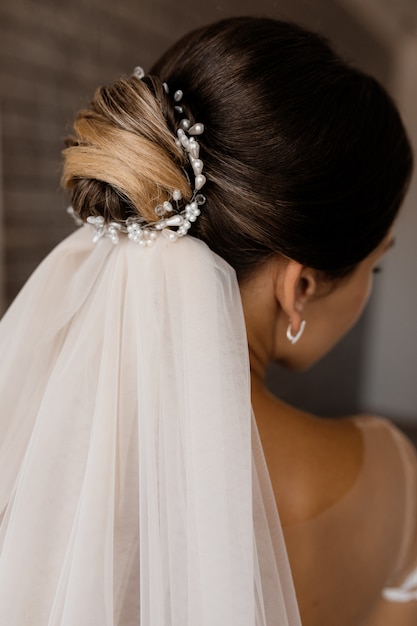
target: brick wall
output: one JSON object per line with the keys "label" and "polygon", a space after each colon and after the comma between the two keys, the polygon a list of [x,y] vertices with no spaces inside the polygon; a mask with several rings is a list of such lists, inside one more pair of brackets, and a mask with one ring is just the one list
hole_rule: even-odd
{"label": "brick wall", "polygon": [[0,6],[0,94],[2,114],[4,228],[6,276],[5,287],[7,301],[11,299],[34,268],[56,242],[71,230],[71,225],[63,210],[66,204],[64,194],[59,192],[60,166],[60,154],[65,136],[76,111],[83,102],[87,100],[98,83],[113,80],[115,76],[127,71],[137,62],[135,51],[140,52],[143,64],[150,62],[153,33],[148,27],[142,31],[131,22],[136,3],[101,2],[96,4],[73,0],[60,6],[54,2],[31,2],[27,0],[3,0]]}

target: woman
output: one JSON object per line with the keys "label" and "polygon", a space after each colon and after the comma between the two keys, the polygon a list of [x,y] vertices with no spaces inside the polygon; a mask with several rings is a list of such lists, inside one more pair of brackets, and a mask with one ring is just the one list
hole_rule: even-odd
{"label": "woman", "polygon": [[[238,17],[194,31],[169,50],[147,75],[138,67],[132,77],[98,90],[91,105],[79,114],[65,156],[63,183],[72,193],[72,214],[85,226],[60,245],[39,268],[3,320],[0,337],[6,370],[1,377],[2,410],[1,502],[0,617],[7,626],[71,626],[298,625],[310,626],[415,625],[417,606],[411,573],[417,564],[417,460],[409,443],[382,419],[361,417],[332,422],[305,414],[269,396],[263,382],[266,364],[273,359],[299,370],[319,359],[354,324],[366,301],[375,267],[392,243],[393,227],[410,175],[412,157],[403,126],[389,97],[373,79],[345,65],[322,39],[295,26],[266,19]],[[256,418],[251,433],[251,404]],[[279,509],[285,543],[274,503]]]}

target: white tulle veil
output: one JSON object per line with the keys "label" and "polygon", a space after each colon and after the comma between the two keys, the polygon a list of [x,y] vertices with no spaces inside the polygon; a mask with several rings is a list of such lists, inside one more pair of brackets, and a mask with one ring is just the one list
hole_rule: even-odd
{"label": "white tulle veil", "polygon": [[300,623],[284,542],[251,409],[248,351],[239,291],[233,269],[200,242],[188,236],[173,244],[161,236],[152,248],[143,249],[123,237],[117,246],[105,239],[93,245],[89,226],[74,233],[51,253],[30,279],[0,324],[1,373],[0,378],[0,624],[10,626],[294,626]]}

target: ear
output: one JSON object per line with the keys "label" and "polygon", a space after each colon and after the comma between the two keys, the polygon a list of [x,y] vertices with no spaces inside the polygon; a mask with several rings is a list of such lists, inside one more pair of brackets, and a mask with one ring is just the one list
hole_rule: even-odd
{"label": "ear", "polygon": [[278,301],[291,326],[292,335],[296,335],[300,329],[303,318],[303,311],[306,303],[316,294],[318,287],[316,271],[292,260],[288,260],[285,264],[280,264],[276,284],[275,294]]}

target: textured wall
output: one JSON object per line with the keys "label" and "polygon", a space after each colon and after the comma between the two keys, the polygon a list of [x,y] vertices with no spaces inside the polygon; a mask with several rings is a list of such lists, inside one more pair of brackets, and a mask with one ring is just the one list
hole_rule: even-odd
{"label": "textured wall", "polygon": [[9,301],[33,269],[51,248],[71,227],[63,212],[66,202],[59,190],[60,168],[60,152],[74,113],[89,96],[98,83],[110,80],[131,68],[137,51],[143,58],[143,51],[151,48],[151,43],[157,34],[150,29],[138,29],[133,19],[137,14],[137,3],[101,2],[96,5],[76,0],[60,5],[54,2],[31,2],[27,0],[3,0],[0,6],[0,96],[3,116],[2,123],[4,163],[4,210],[6,278],[6,294]]}

